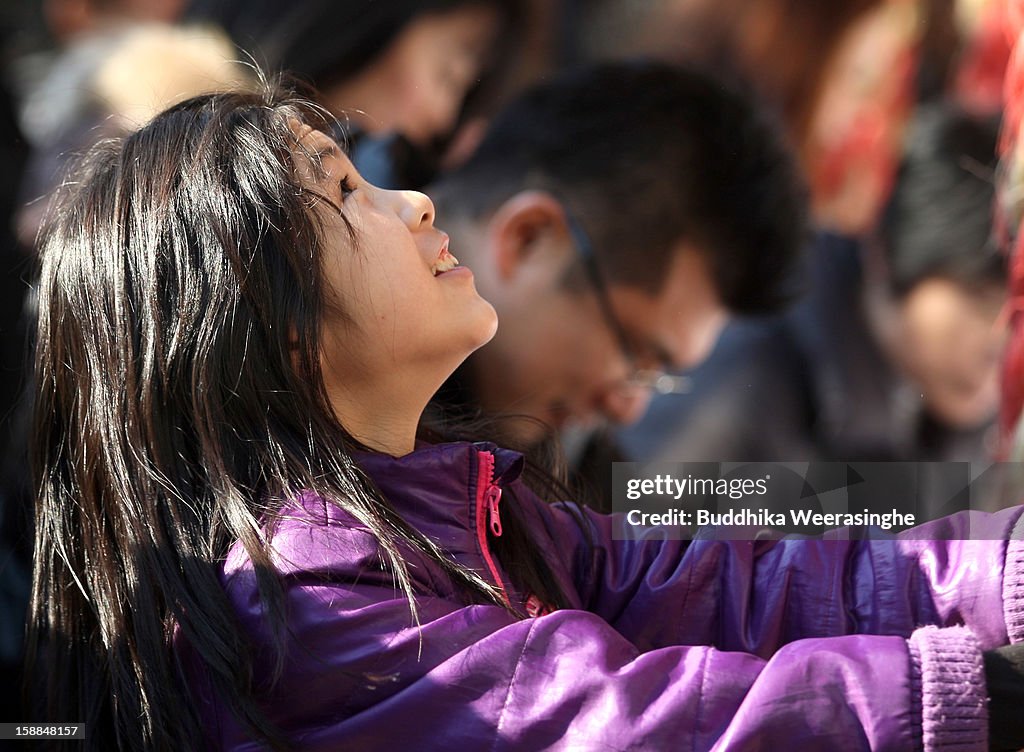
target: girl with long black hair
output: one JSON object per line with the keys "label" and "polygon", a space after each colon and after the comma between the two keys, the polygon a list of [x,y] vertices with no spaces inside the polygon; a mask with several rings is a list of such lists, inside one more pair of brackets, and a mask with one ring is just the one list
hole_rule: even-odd
{"label": "girl with long black hair", "polygon": [[86,722],[88,750],[287,749],[750,749],[795,742],[800,749],[986,748],[988,715],[985,652],[1024,639],[1024,560],[1019,507],[990,516],[961,514],[898,540],[719,541],[619,540],[618,520],[565,504],[546,505],[523,480],[523,458],[487,443],[430,443],[417,424],[430,396],[466,356],[494,335],[496,317],[450,249],[425,195],[377,189],[357,173],[322,112],[284,92],[207,95],[176,105],[134,134],[93,148],[57,196],[43,246],[39,301],[36,440],[37,522],[29,668],[43,720]]}

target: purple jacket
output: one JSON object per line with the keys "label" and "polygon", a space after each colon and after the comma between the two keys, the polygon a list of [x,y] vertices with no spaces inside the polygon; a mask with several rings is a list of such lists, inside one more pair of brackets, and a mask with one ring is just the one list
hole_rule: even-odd
{"label": "purple jacket", "polygon": [[[489,550],[492,537],[501,533],[501,490],[510,488],[575,607],[520,620],[499,607],[464,604],[441,584],[446,579],[422,564],[413,569],[422,628],[411,625],[408,603],[382,568],[375,540],[355,520],[310,493],[292,503],[272,542],[284,581],[289,612],[286,670],[265,710],[305,750],[764,750],[986,750],[987,720],[981,650],[1024,639],[1024,549],[1020,507],[989,515],[970,512],[931,523],[938,538],[965,537],[968,526],[1004,540],[613,541],[615,519],[582,510],[595,551],[566,507],[545,505],[519,482],[520,456],[488,445],[448,444],[420,449],[405,457],[369,456],[359,462],[407,521],[501,588],[514,605],[536,612]],[[256,750],[224,708],[187,645],[178,640],[214,750]],[[225,587],[257,649],[269,641],[250,562],[236,545],[223,565]],[[257,681],[268,670],[257,661]]]}

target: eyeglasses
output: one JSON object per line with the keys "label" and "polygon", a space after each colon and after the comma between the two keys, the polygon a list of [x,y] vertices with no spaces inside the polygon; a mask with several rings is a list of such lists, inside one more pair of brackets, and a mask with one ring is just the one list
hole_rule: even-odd
{"label": "eyeglasses", "polygon": [[575,252],[582,264],[589,281],[596,295],[602,316],[615,338],[623,357],[630,367],[630,374],[622,384],[625,388],[652,391],[658,394],[680,394],[690,391],[690,379],[670,373],[663,369],[651,369],[640,366],[636,352],[624,327],[614,310],[605,279],[601,271],[589,236],[563,203],[563,210],[568,230],[572,239]]}

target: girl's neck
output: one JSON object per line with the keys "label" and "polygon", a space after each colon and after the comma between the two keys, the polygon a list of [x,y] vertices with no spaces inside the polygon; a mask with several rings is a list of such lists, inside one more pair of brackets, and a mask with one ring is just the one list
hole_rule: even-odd
{"label": "girl's neck", "polygon": [[430,385],[386,382],[387,379],[361,383],[348,383],[342,386],[328,384],[328,396],[335,415],[348,432],[356,439],[370,449],[397,457],[407,454],[414,449],[420,420],[423,412],[436,387],[432,379]]}
{"label": "girl's neck", "polygon": [[348,432],[361,443],[370,449],[397,457],[407,454],[414,449],[419,420],[423,408],[401,409],[395,404],[376,404],[366,403],[354,404],[349,400],[336,398],[333,394],[331,400],[335,413]]}

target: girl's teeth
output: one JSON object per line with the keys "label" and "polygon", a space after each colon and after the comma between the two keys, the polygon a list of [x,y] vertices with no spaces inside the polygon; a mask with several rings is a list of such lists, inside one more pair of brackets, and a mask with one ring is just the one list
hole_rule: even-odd
{"label": "girl's teeth", "polygon": [[458,265],[458,259],[449,253],[447,253],[443,259],[435,264],[433,269],[435,277],[439,274],[450,270],[454,268]]}

